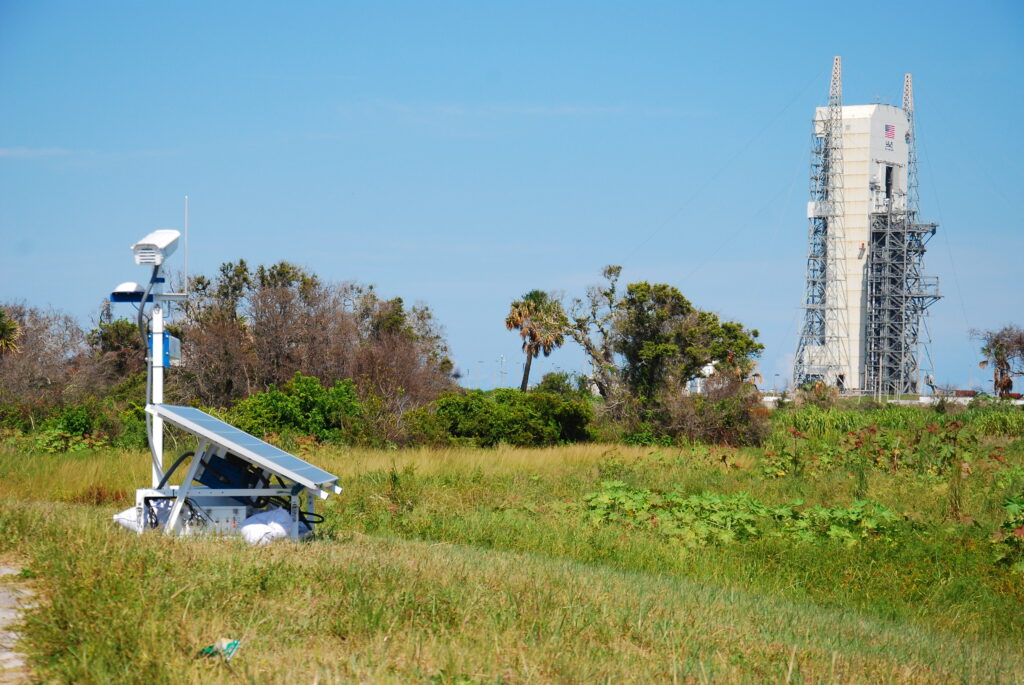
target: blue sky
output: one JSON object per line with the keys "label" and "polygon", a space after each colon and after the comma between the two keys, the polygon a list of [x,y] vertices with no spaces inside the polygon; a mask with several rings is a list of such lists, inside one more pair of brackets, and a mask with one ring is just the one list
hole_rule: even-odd
{"label": "blue sky", "polygon": [[[947,296],[931,312],[932,355],[938,381],[980,387],[986,380],[967,330],[1024,322],[1021,273],[1024,164],[1020,117],[1024,107],[1024,5],[1017,2],[865,2],[853,5],[749,2],[683,3],[485,2],[270,3],[0,2],[0,298],[64,308],[88,324],[106,293],[120,281],[142,279],[127,246],[152,229],[182,227],[182,196],[191,196],[192,271],[211,273],[223,260],[296,261],[328,279],[376,283],[382,294],[428,303],[444,325],[456,360],[474,386],[495,384],[503,355],[509,384],[521,373],[522,353],[502,322],[510,300],[535,287],[579,295],[607,263],[622,264],[624,281],[649,280],[675,284],[697,305],[760,330],[766,348],[761,365],[768,384],[787,377],[798,330],[804,273],[810,118],[826,96],[832,55],[843,55],[846,103],[898,102],[904,72],[915,74],[923,217],[942,224],[925,262]],[[569,345],[533,365],[537,377],[547,369],[583,370],[582,354]]]}

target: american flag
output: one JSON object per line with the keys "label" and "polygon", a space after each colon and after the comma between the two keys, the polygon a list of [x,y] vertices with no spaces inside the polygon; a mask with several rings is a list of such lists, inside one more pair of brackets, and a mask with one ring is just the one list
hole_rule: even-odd
{"label": "american flag", "polygon": [[888,124],[884,126],[884,138],[895,139],[895,126]]}

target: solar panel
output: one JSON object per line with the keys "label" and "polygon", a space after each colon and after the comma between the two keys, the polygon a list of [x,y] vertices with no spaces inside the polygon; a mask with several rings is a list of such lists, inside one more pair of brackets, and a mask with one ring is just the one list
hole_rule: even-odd
{"label": "solar panel", "polygon": [[323,489],[337,482],[337,477],[196,408],[159,404],[147,408],[151,413],[180,428],[221,447],[275,474],[311,489]]}

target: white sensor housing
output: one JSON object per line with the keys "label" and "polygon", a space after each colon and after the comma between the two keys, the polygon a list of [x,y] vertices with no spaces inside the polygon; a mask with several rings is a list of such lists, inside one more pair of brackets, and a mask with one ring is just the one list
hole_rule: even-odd
{"label": "white sensor housing", "polygon": [[159,266],[175,251],[180,234],[177,230],[158,230],[149,234],[132,246],[136,264]]}
{"label": "white sensor housing", "polygon": [[113,292],[119,294],[132,294],[145,292],[142,286],[135,282],[125,282],[118,285]]}

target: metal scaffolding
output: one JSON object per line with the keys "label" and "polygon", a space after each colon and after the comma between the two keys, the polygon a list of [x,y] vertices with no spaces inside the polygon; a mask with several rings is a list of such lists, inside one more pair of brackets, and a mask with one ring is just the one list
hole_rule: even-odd
{"label": "metal scaffolding", "polygon": [[870,216],[870,248],[865,279],[866,301],[864,377],[864,390],[879,396],[917,393],[920,389],[920,371],[918,357],[922,319],[928,307],[940,298],[937,278],[921,275],[927,241],[936,233],[937,223],[917,223],[918,193],[912,81],[908,73],[904,80],[903,109],[909,120],[908,143],[907,191],[902,209],[894,208],[893,198],[887,198],[881,211]]}
{"label": "metal scaffolding", "polygon": [[[879,105],[869,108],[855,106],[844,109],[842,102],[841,59],[834,57],[828,107],[816,110],[810,179],[809,225],[804,316],[793,371],[794,387],[820,382],[845,392],[893,395],[917,393],[920,381],[919,352],[922,342],[922,322],[928,307],[940,298],[937,279],[921,275],[926,244],[936,230],[936,224],[918,223],[918,190],[912,81],[910,74],[905,75],[902,108]],[[900,156],[895,138],[904,123],[901,113],[906,116],[905,159]],[[847,260],[848,245],[860,244],[859,254]],[[844,174],[844,153],[849,169]],[[844,194],[850,206],[844,207]]]}
{"label": "metal scaffolding", "polygon": [[870,249],[866,279],[867,300],[865,330],[864,391],[881,396],[919,393],[920,371],[918,361],[921,321],[926,309],[939,298],[938,279],[920,275],[926,242],[935,233],[937,224],[917,224],[911,212],[890,212],[871,215]]}
{"label": "metal scaffolding", "polygon": [[794,365],[794,386],[819,381],[842,388],[848,376],[847,364],[849,339],[846,296],[845,249],[845,233],[843,225],[843,145],[841,57],[835,56],[833,64],[827,115],[823,121],[816,120],[812,148],[808,251],[803,325]]}

